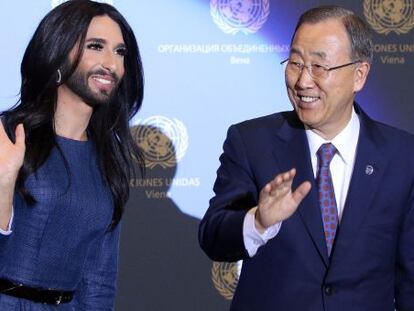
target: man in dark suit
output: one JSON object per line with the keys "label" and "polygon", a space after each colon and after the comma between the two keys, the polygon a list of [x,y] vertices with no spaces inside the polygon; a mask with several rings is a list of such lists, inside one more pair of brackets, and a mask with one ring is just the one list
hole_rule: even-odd
{"label": "man in dark suit", "polygon": [[244,261],[239,282],[230,310],[298,310],[373,311],[414,310],[414,137],[406,133],[370,119],[354,101],[355,94],[363,88],[372,62],[373,46],[368,26],[350,11],[334,6],[324,6],[307,11],[300,18],[292,40],[289,58],[285,62],[287,91],[295,112],[283,112],[244,122],[230,127],[221,158],[210,206],[200,225],[199,238],[201,246],[211,259],[218,261]]}

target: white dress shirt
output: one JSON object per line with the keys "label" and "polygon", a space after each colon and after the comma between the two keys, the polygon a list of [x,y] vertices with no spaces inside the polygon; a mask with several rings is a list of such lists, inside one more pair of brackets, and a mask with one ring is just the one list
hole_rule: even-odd
{"label": "white dress shirt", "polygon": [[[318,167],[317,152],[320,146],[325,143],[331,143],[336,147],[337,151],[330,164],[330,168],[338,211],[339,222],[341,220],[355,161],[356,151],[360,128],[359,118],[353,108],[351,119],[342,131],[330,141],[327,141],[312,131],[307,129],[306,133],[309,146],[313,172],[316,179]],[[256,229],[255,224],[255,212],[258,207],[253,207],[245,216],[243,227],[243,235],[245,247],[248,252],[250,257],[254,256],[260,246],[264,245],[267,241],[276,236],[282,226],[282,222],[276,224],[266,229],[264,233],[260,234]]]}

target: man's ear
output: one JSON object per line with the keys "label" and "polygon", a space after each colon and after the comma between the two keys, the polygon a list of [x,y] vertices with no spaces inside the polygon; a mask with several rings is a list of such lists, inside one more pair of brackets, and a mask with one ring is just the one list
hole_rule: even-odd
{"label": "man's ear", "polygon": [[355,71],[354,80],[354,91],[355,93],[359,91],[364,87],[368,74],[370,70],[370,65],[369,63],[364,61],[357,64],[357,67]]}

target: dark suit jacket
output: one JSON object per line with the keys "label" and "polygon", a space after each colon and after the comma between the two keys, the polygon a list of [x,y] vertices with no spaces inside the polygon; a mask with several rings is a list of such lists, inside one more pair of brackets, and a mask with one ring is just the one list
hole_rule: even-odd
{"label": "dark suit jacket", "polygon": [[[211,199],[209,208],[200,225],[199,238],[201,246],[211,259],[218,261],[231,261],[244,260],[238,286],[233,299],[231,310],[284,310],[293,311],[297,310],[372,311],[414,310],[414,137],[406,133],[370,119],[355,105],[361,124],[355,164],[342,218],[331,257],[328,258],[307,140],[303,126],[293,112],[280,113],[244,122],[230,127],[224,148],[214,187],[216,195]],[[293,183],[293,189],[306,180],[311,181],[312,189],[293,215],[283,223],[277,236],[260,248],[254,257],[249,258],[244,246],[242,229],[244,217],[248,209],[256,205],[260,190],[277,174],[286,171],[294,167],[298,170]]]}

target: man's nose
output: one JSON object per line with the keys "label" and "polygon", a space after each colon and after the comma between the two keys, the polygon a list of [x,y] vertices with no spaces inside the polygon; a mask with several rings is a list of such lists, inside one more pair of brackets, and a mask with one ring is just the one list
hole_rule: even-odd
{"label": "man's nose", "polygon": [[105,51],[103,55],[102,64],[103,67],[111,72],[116,72],[117,68],[116,55],[110,51]]}
{"label": "man's nose", "polygon": [[304,89],[312,88],[315,84],[314,78],[311,76],[309,67],[305,66],[304,66],[299,74],[298,79],[296,84],[299,88]]}

